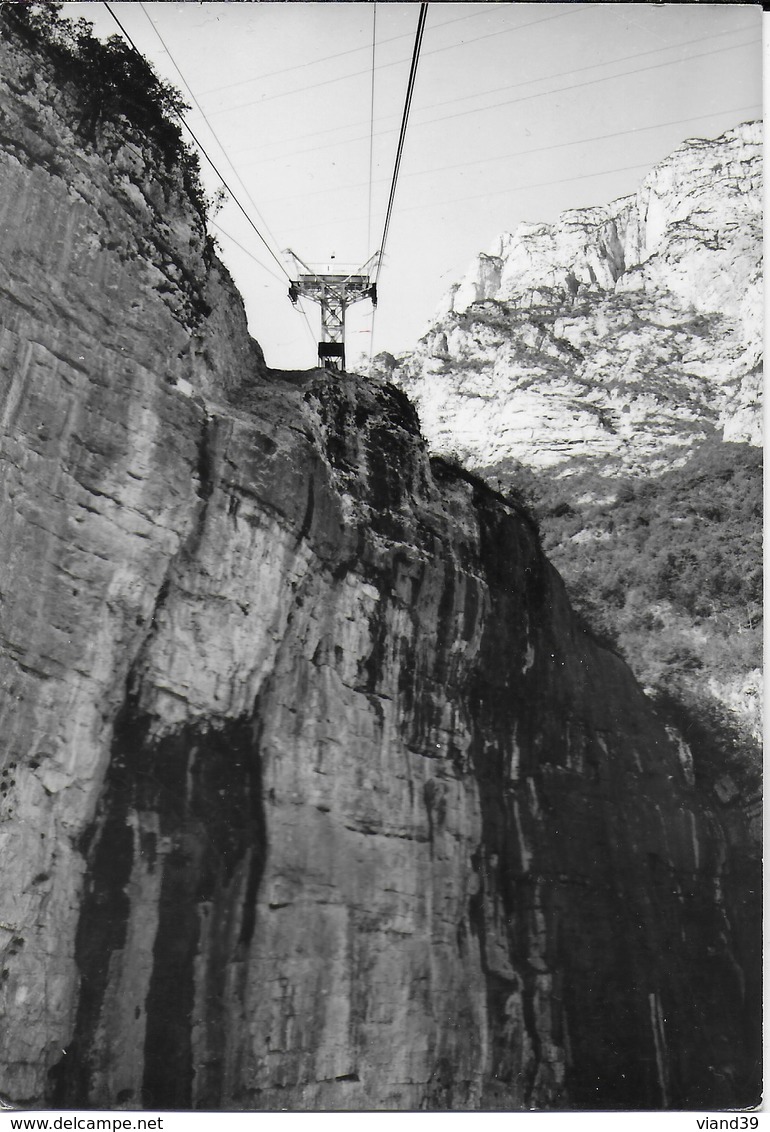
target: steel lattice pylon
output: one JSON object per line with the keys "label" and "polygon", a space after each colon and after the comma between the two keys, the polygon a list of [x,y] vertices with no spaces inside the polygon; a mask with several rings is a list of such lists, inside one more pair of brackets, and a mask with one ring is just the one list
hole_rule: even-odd
{"label": "steel lattice pylon", "polygon": [[313,272],[295,253],[289,251],[297,263],[305,268],[305,272],[292,281],[289,288],[289,297],[295,305],[299,298],[305,297],[321,306],[321,339],[318,344],[319,365],[332,370],[345,371],[345,316],[347,308],[354,303],[370,298],[375,307],[377,301],[376,286],[365,272],[375,257],[368,261],[358,273],[346,275],[341,274]]}

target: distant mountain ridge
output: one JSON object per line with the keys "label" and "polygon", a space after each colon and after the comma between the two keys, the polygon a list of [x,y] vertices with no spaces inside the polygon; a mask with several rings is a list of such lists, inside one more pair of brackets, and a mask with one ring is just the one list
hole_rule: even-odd
{"label": "distant mountain ridge", "polygon": [[564,212],[554,223],[525,223],[498,238],[489,253],[480,253],[462,280],[453,285],[414,351],[401,357],[389,374],[418,404],[423,429],[437,451],[453,450],[470,467],[484,468],[508,457],[566,475],[590,466],[600,475],[651,473],[683,461],[698,443],[712,437],[755,444],[760,442],[762,319],[762,124],[753,121],[735,127],[714,140],[688,139],[646,176],[637,193],[597,207]]}

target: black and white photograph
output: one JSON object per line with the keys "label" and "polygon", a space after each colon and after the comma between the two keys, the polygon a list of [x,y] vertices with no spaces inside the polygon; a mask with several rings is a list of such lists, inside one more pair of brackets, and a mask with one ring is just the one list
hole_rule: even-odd
{"label": "black and white photograph", "polygon": [[762,982],[763,14],[760,4],[437,2],[7,2],[0,13],[0,1132],[29,1128],[106,1127],[67,1114],[118,1114],[125,1128],[182,1131],[195,1113],[225,1114],[618,1114],[701,1114],[703,1128],[758,1129],[763,1100]]}

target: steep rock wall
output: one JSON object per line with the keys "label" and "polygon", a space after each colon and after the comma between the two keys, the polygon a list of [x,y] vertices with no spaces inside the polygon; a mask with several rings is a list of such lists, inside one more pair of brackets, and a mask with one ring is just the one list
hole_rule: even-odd
{"label": "steep rock wall", "polygon": [[93,145],[77,136],[78,97],[42,58],[8,35],[0,46],[3,123],[0,211],[0,364],[3,418],[2,839],[2,1090],[11,1103],[117,1107],[282,1108],[654,1107],[751,1103],[752,1035],[746,1030],[745,981],[721,893],[731,876],[723,835],[699,798],[690,769],[619,659],[595,646],[574,621],[559,578],[544,559],[530,521],[478,482],[429,457],[404,394],[354,378],[268,372],[246,332],[242,309],[180,185],[139,137],[106,125]]}

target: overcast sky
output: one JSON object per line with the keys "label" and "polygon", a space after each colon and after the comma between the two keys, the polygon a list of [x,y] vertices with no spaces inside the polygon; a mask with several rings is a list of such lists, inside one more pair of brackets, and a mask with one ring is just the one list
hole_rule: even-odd
{"label": "overcast sky", "polygon": [[[688,136],[710,137],[761,113],[761,10],[755,5],[431,3],[428,16],[380,289],[373,348],[398,353],[414,344],[450,283],[462,277],[475,254],[522,221],[551,220],[567,208],[603,203],[636,190],[646,172]],[[419,3],[114,3],[114,10],[143,54],[189,98],[180,71],[206,116],[193,104],[189,122],[279,258],[288,246],[313,266],[360,266],[380,245]],[[314,364],[319,308],[306,305],[313,333],[288,301],[283,274],[234,204],[227,203],[215,218],[221,253],[244,297],[252,331],[273,367],[306,367]],[[349,312],[348,359],[370,350],[372,307],[364,302]],[[66,15],[92,18],[99,35],[117,30],[102,3],[66,3]],[[373,32],[375,20],[374,128],[371,132]],[[206,185],[212,192],[218,182],[204,163]]]}

